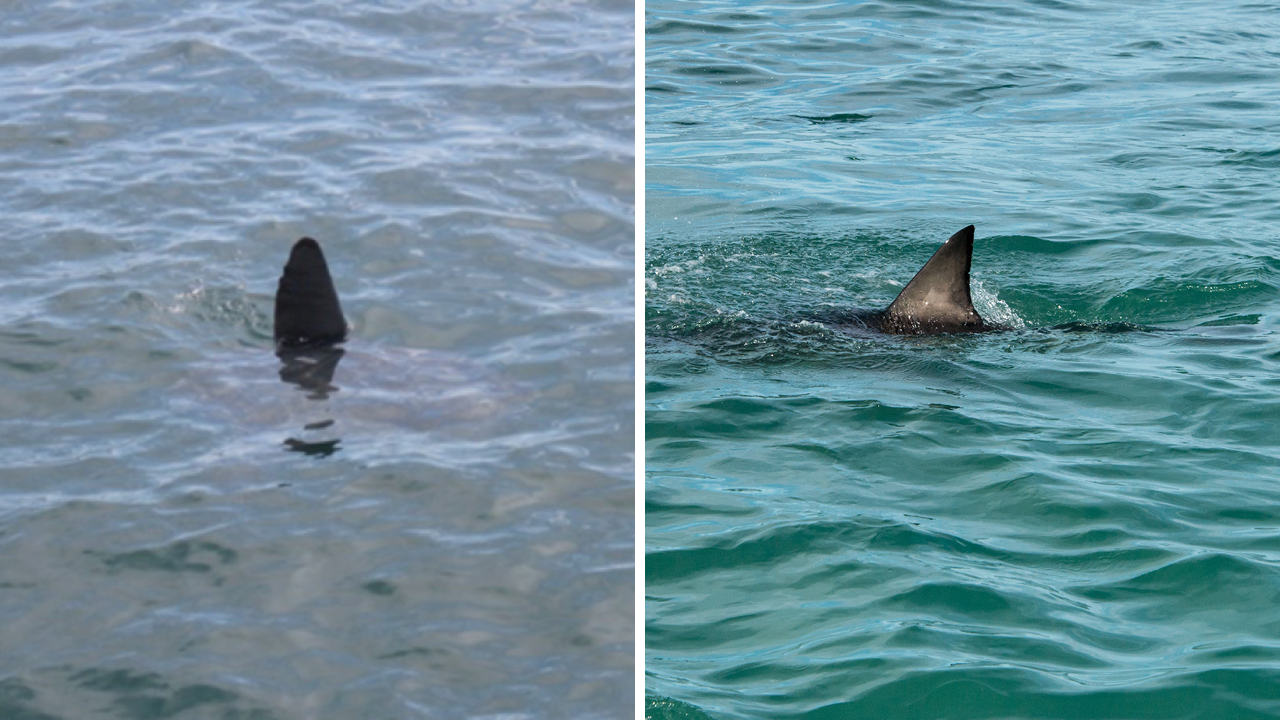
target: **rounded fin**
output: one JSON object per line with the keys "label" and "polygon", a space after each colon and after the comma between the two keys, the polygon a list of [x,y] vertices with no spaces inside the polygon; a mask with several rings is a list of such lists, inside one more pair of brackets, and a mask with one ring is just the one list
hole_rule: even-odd
{"label": "rounded fin", "polygon": [[346,338],[347,326],[327,264],[318,243],[313,238],[305,237],[295,243],[278,285],[275,304],[274,335],[278,347],[289,348],[318,346],[342,342]]}

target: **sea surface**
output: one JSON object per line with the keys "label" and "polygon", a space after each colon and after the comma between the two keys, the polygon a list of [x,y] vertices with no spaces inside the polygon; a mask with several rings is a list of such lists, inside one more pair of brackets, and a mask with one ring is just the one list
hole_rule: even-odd
{"label": "sea surface", "polygon": [[[1116,3],[1091,0],[746,3],[734,0],[655,0],[646,4],[645,430],[646,434],[646,705],[649,718],[1280,718],[1280,8],[1273,3]],[[855,308],[884,308],[947,236],[976,223],[972,288],[980,314],[1013,330],[981,335],[908,337],[842,332],[827,321]]]}
{"label": "sea surface", "polygon": [[[0,718],[619,718],[632,716],[634,623],[634,5],[627,2],[157,2],[7,2],[0,17],[0,213]],[[328,389],[283,381],[271,338],[275,285],[292,244],[305,234],[320,240],[352,328]]]}

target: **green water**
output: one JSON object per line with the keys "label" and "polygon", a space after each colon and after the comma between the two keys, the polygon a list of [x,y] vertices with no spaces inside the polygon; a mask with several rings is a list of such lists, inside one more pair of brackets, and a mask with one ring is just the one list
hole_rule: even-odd
{"label": "green water", "polygon": [[[646,692],[651,718],[1280,718],[1280,244],[1278,220],[1280,21],[1263,6],[1172,3],[1135,9],[1099,3],[871,3],[829,5],[656,2],[647,4],[646,161]],[[973,262],[975,306],[984,317],[1016,330],[975,336],[900,337],[845,334],[826,321],[857,308],[884,308],[942,241],[969,222],[978,225]]]}

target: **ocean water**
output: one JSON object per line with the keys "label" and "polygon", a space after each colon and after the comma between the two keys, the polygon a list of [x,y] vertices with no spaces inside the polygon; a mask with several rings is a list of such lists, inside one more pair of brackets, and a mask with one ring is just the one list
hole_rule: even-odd
{"label": "ocean water", "polygon": [[[4,256],[0,279],[0,718],[630,718],[634,694],[634,4],[617,2],[164,3],[126,2],[9,2],[0,18],[0,166]],[[272,342],[272,299],[289,247],[304,234],[320,240],[353,329],[326,393],[283,382]]]}
{"label": "ocean water", "polygon": [[[649,718],[1280,718],[1280,38],[1280,11],[1263,3],[952,2],[774,3],[657,0],[646,4],[645,430],[646,434],[646,705]],[[970,222],[977,225],[972,285],[979,313],[1014,330],[980,335],[904,337],[846,334],[822,321],[852,309],[885,307],[943,240]]]}

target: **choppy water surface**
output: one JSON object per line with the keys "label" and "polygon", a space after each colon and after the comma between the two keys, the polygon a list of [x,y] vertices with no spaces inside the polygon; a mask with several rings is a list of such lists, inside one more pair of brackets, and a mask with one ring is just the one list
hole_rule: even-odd
{"label": "choppy water surface", "polygon": [[[1280,13],[1262,4],[1132,6],[1097,2],[752,4],[660,1],[647,4],[646,153],[647,704],[650,717],[969,718],[1280,718],[1280,334]],[[915,338],[844,335],[814,319],[851,308],[884,307],[944,239],[970,222],[978,226],[973,265],[976,304],[983,316],[1021,329],[989,335]]]}
{"label": "choppy water surface", "polygon": [[[634,6],[627,3],[205,3],[189,6],[139,3],[8,3],[0,22],[0,166],[5,247],[0,285],[0,716],[26,718],[629,717],[633,692],[633,392]],[[271,301],[289,246],[303,234],[321,240],[354,330],[324,400],[281,380],[271,341]]]}

